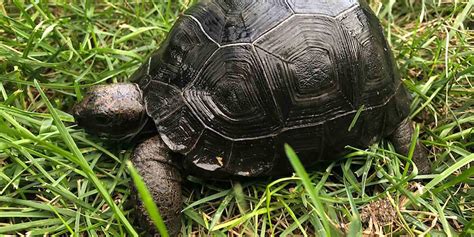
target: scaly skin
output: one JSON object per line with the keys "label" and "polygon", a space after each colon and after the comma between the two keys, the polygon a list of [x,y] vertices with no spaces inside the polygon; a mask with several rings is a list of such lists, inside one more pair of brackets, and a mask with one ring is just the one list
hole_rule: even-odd
{"label": "scaly skin", "polygon": [[[390,138],[396,150],[399,154],[408,155],[411,144],[411,141],[414,130],[412,121],[406,118],[392,134]],[[429,174],[431,167],[431,165],[428,159],[428,152],[426,148],[418,141],[417,141],[412,159],[418,169],[420,174]]]}
{"label": "scaly skin", "polygon": [[145,111],[142,95],[136,84],[128,83],[120,83],[116,84],[93,86],[87,93],[82,101],[74,106],[73,110],[73,114],[78,124],[87,130],[87,132],[113,139],[119,139],[134,135],[139,133],[149,119]]}
{"label": "scaly skin", "polygon": [[[182,207],[181,180],[182,181],[178,163],[173,157],[168,147],[164,144],[159,136],[154,136],[137,146],[133,154],[132,163],[136,167],[147,186],[154,200],[167,227],[170,236],[176,236],[180,229],[181,223],[180,218],[180,214]],[[152,221],[151,221],[143,204],[138,196],[138,193],[132,184],[132,200],[136,205],[135,214],[141,227],[145,229],[147,233],[153,236],[159,236]]]}

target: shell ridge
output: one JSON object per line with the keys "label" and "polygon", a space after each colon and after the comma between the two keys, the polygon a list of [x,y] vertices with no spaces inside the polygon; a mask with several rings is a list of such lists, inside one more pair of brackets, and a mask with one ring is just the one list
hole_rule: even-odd
{"label": "shell ridge", "polygon": [[252,45],[252,49],[257,58],[257,60],[259,64],[260,67],[262,67],[265,81],[268,89],[269,89],[270,93],[271,94],[273,103],[277,111],[278,118],[281,124],[282,129],[284,126],[284,119],[282,115],[282,111],[280,109],[270,82],[269,80],[269,76],[267,75],[267,71],[263,69],[264,65],[262,57],[260,56],[256,50],[256,46],[254,45]]}
{"label": "shell ridge", "polygon": [[206,32],[203,26],[199,20],[195,17],[191,15],[187,14],[183,14],[183,16],[185,16],[189,17],[198,24],[201,30],[206,37],[211,41],[217,45],[219,46],[217,47],[221,47],[221,45]]}

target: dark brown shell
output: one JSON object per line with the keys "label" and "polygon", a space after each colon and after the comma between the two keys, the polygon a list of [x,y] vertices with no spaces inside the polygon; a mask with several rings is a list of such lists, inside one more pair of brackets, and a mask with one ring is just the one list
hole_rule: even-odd
{"label": "dark brown shell", "polygon": [[[283,144],[288,143],[294,147],[305,165],[309,166],[323,160],[332,160],[343,152],[346,145],[365,147],[391,133],[409,112],[409,97],[400,80],[396,65],[377,18],[364,1],[351,0],[214,0],[208,0],[191,7],[177,22],[164,43],[137,72],[133,77],[143,91],[148,114],[155,120],[159,132],[164,141],[172,150],[186,155],[185,167],[193,173],[199,175],[226,176],[230,175],[247,176],[257,176],[284,173],[291,170],[283,151]],[[363,111],[349,130],[359,110]]]}

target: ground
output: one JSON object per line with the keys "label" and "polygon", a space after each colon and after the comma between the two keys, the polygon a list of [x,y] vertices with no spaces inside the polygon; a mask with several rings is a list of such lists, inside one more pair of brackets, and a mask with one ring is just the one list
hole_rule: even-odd
{"label": "ground", "polygon": [[[404,157],[396,155],[390,143],[385,140],[367,149],[348,148],[353,152],[339,162],[331,164],[325,169],[310,172],[306,177],[300,169],[298,174],[287,178],[224,182],[212,182],[190,177],[186,180],[184,192],[185,201],[182,234],[226,236],[255,235],[302,235],[393,235],[468,236],[474,234],[473,207],[473,164],[474,85],[474,25],[472,9],[474,1],[370,0],[370,4],[381,20],[401,71],[405,85],[413,96],[410,116],[417,122],[420,140],[429,150],[433,168],[429,175],[421,175],[411,172]],[[161,42],[179,14],[192,3],[186,0],[143,3],[136,1],[86,1],[67,4],[51,1],[29,1],[7,0],[0,3],[0,124],[0,234],[60,235],[103,236],[107,234],[133,236],[136,230],[129,214],[134,208],[126,203],[130,195],[127,161],[133,147],[122,144],[114,144],[87,134],[76,126],[70,112],[73,104],[82,98],[85,89],[95,84],[127,81],[131,74]]]}

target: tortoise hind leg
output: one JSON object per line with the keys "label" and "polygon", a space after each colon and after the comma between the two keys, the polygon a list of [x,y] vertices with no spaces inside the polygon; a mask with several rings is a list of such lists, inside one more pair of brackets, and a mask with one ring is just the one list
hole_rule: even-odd
{"label": "tortoise hind leg", "polygon": [[[390,139],[394,145],[397,152],[403,155],[408,155],[410,149],[412,136],[414,132],[411,120],[405,119],[399,126],[390,136]],[[418,141],[417,142],[412,159],[418,169],[420,174],[428,174],[431,169],[431,165],[428,159],[428,152],[426,148]]]}
{"label": "tortoise hind leg", "polygon": [[[172,159],[172,155],[167,147],[163,142],[159,136],[155,136],[138,145],[134,152],[131,160],[146,184],[157,206],[169,232],[170,236],[177,236],[181,225],[180,213],[182,209],[181,182],[181,174],[178,168],[178,164]],[[154,224],[148,216],[145,208],[134,186],[132,184],[132,199],[135,205],[135,215],[139,222],[138,224],[152,236],[159,236]]]}

